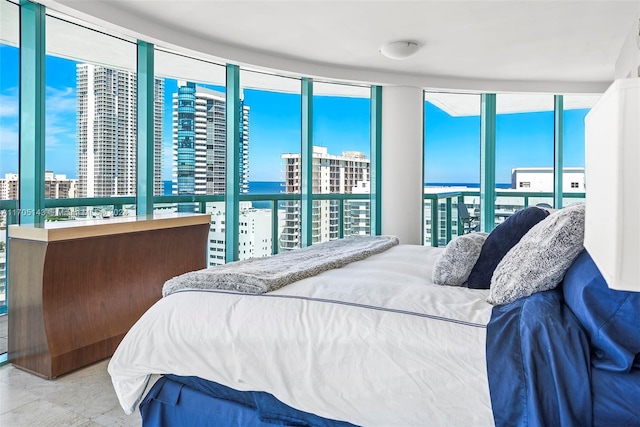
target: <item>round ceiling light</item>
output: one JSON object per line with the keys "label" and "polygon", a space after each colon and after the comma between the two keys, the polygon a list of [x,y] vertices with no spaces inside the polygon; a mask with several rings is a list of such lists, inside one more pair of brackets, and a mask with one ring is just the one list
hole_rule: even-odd
{"label": "round ceiling light", "polygon": [[420,47],[417,42],[411,41],[398,41],[396,42],[388,43],[381,46],[380,51],[381,53],[389,58],[399,60],[408,58],[416,54]]}

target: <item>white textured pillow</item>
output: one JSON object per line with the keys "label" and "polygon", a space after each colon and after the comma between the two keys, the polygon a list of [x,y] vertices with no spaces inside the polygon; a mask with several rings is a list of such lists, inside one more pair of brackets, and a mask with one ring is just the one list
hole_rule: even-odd
{"label": "white textured pillow", "polygon": [[553,213],[530,229],[521,239],[503,258],[496,268],[492,277],[488,302],[495,305],[508,304],[520,298],[528,296],[534,293],[555,288],[562,280],[566,272],[576,258],[583,249],[584,233],[585,204],[576,204],[557,211]]}
{"label": "white textured pillow", "polygon": [[469,275],[480,255],[482,247],[489,233],[477,232],[459,236],[451,240],[441,255],[435,262],[432,279],[435,284],[453,286],[462,286],[468,279]]}

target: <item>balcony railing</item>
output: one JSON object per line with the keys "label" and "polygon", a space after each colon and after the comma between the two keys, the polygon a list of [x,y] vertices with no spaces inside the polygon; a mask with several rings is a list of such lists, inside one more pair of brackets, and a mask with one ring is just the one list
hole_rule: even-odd
{"label": "balcony railing", "polygon": [[[424,245],[444,246],[456,235],[462,234],[462,228],[458,226],[457,203],[466,203],[475,213],[479,211],[479,192],[475,191],[424,193]],[[301,231],[300,194],[282,193],[278,194],[241,194],[238,201],[266,206],[251,209],[270,211],[271,254],[276,254],[281,250],[289,250],[299,247]],[[46,217],[49,221],[129,215],[135,215],[135,197],[109,197],[103,198],[45,199]],[[326,221],[329,238],[340,238],[353,234],[368,234],[370,230],[369,209],[358,211],[358,215],[351,216],[352,202],[368,203],[369,194],[314,194],[312,199],[331,201],[331,209],[322,213],[320,221]],[[195,213],[211,213],[218,218],[212,220],[211,230],[217,234],[216,242],[222,244],[220,233],[224,234],[224,205],[225,195],[154,196],[154,207],[160,212],[163,208],[172,212],[179,206],[190,205]],[[553,193],[534,192],[497,191],[495,223],[498,224],[519,209],[544,202],[551,204]],[[17,200],[0,200],[0,218],[5,225],[0,231],[3,235],[0,242],[0,314],[6,311],[6,292],[7,282],[6,267],[11,248],[7,245],[6,226],[17,223],[19,213]],[[585,198],[585,193],[564,193],[565,205]],[[308,225],[311,230],[319,228],[317,223]]]}
{"label": "balcony railing", "polygon": [[[444,246],[456,235],[461,235],[463,231],[458,225],[457,204],[462,203],[472,207],[471,212],[480,212],[480,191],[458,191],[444,192],[424,193],[424,244],[434,246]],[[518,210],[541,203],[553,205],[553,192],[529,192],[497,190],[496,196],[494,224],[498,225]],[[562,194],[565,205],[585,200],[585,192],[568,192]],[[435,239],[434,236],[434,224],[435,226]]]}

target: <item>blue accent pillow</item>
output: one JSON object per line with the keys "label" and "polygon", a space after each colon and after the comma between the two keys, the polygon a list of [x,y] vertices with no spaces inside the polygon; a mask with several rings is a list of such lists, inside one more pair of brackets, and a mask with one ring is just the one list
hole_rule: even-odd
{"label": "blue accent pillow", "polygon": [[640,292],[636,292],[613,290],[609,288],[594,262],[585,249],[576,259],[566,274],[562,287],[566,304],[572,311],[585,329],[590,340],[593,366],[604,370],[627,373],[633,368],[640,369]]}
{"label": "blue accent pillow", "polygon": [[536,224],[546,218],[550,214],[547,210],[534,207],[530,207],[517,212],[495,228],[489,235],[482,247],[481,253],[468,278],[468,287],[476,289],[489,289],[494,271],[499,263],[509,250],[520,241],[521,238]]}

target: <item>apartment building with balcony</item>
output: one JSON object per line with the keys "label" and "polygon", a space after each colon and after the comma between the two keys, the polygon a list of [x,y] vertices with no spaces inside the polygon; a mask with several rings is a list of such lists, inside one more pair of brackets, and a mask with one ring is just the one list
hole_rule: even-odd
{"label": "apartment building with balcony", "polygon": [[[349,220],[345,222],[345,226],[344,235],[369,235],[370,231],[371,217],[370,219],[371,210],[370,208],[371,204],[369,200],[353,200],[351,201],[345,202],[345,207],[348,211]],[[352,194],[370,194],[370,181],[362,181],[352,188]]]}
{"label": "apartment building with balcony", "polygon": [[78,179],[67,178],[66,174],[56,174],[51,171],[45,171],[45,198],[74,198],[78,197]]}
{"label": "apartment building with balcony", "polygon": [[[344,194],[361,193],[368,189],[370,160],[363,153],[355,151],[345,151],[340,155],[329,154],[326,147],[314,146],[312,164],[312,186],[314,194]],[[313,243],[323,242],[339,238],[340,216],[340,203],[336,200],[314,200],[312,210],[312,239]],[[300,217],[301,207],[298,201],[286,202],[284,217],[285,224],[278,244],[281,250],[289,250],[299,247],[300,241]],[[285,186],[285,193],[301,193],[301,158],[299,153],[285,153],[281,156],[284,162]],[[366,221],[361,221],[360,215],[366,215],[366,209],[359,204],[368,204],[367,200],[353,205],[353,210],[346,201],[344,211],[344,219],[345,235],[351,234],[352,212],[357,225],[354,229],[355,234],[362,234],[366,228]]]}
{"label": "apartment building with balcony", "polygon": [[[44,184],[45,198],[74,198],[78,197],[78,179],[69,178],[64,174],[56,174],[52,171],[45,171],[45,180]],[[13,200],[18,199],[19,191],[19,174],[13,173],[6,173],[4,178],[0,178],[0,200]],[[61,215],[67,213],[68,209],[64,208],[53,208],[49,210],[50,215]],[[5,228],[7,211],[0,209],[0,226]]]}
{"label": "apartment building with balcony", "polygon": [[19,190],[19,174],[15,173],[7,173],[4,178],[0,178],[0,199],[5,200],[12,200],[18,198]]}

